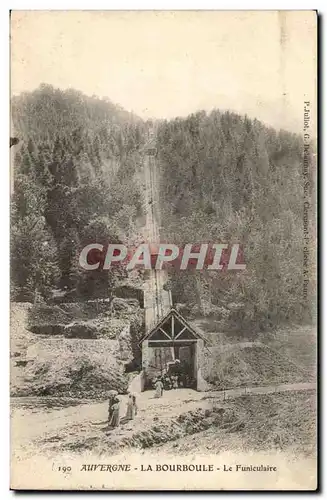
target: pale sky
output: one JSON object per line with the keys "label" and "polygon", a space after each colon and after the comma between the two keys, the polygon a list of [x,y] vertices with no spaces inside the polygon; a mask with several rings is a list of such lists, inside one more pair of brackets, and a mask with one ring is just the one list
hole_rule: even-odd
{"label": "pale sky", "polygon": [[316,14],[312,11],[253,12],[239,11],[148,12],[81,11],[14,11],[12,15],[12,50],[11,81],[13,94],[33,90],[41,83],[48,83],[61,88],[72,87],[90,95],[105,97],[142,117],[168,118],[186,115],[201,109],[210,110],[214,108],[229,109],[255,117],[275,126],[300,131],[303,125],[303,101],[315,99],[316,53]]}

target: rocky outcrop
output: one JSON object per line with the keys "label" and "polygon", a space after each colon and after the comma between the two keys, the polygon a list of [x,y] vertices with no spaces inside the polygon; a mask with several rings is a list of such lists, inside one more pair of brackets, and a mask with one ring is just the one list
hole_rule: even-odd
{"label": "rocky outcrop", "polygon": [[97,397],[111,389],[116,389],[123,393],[127,391],[128,377],[125,371],[125,364],[133,361],[137,341],[142,335],[143,312],[135,299],[116,298],[111,305],[109,301],[103,302],[67,303],[59,305],[27,304],[12,303],[12,331],[11,394],[17,396],[42,395],[59,395]]}
{"label": "rocky outcrop", "polygon": [[124,373],[124,364],[118,360],[119,347],[117,341],[50,338],[41,340],[29,348],[26,356],[27,364],[24,370],[24,377],[20,384],[12,387],[12,394],[18,396],[33,395],[37,396],[56,395],[75,397],[94,397],[105,396],[110,389],[115,389],[122,393],[127,391],[128,380]]}

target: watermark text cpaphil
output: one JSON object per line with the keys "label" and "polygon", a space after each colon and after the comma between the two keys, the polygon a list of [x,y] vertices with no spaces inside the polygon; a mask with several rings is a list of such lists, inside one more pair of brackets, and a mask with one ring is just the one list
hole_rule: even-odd
{"label": "watermark text cpaphil", "polygon": [[142,268],[148,270],[153,269],[160,270],[172,266],[180,270],[192,269],[201,270],[205,269],[209,270],[230,270],[239,271],[247,269],[244,260],[244,252],[242,247],[237,243],[229,245],[224,243],[209,243],[193,244],[189,243],[182,247],[173,244],[163,243],[155,244],[143,243],[136,247],[129,248],[125,245],[116,243],[105,245],[98,243],[90,243],[83,248],[79,256],[79,265],[85,270],[96,270],[100,269],[107,270],[113,265],[118,264],[125,266],[128,272],[136,268]]}

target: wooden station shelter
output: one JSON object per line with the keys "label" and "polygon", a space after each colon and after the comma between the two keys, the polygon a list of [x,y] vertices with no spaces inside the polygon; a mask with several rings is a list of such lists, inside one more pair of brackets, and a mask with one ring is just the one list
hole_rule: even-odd
{"label": "wooden station shelter", "polygon": [[201,368],[203,364],[203,355],[205,339],[184,319],[182,315],[172,308],[144,337],[140,343],[142,350],[142,379],[141,390],[152,389],[154,380],[165,375],[172,369],[177,366],[180,374],[182,386],[199,390],[205,390],[206,384],[202,377]]}

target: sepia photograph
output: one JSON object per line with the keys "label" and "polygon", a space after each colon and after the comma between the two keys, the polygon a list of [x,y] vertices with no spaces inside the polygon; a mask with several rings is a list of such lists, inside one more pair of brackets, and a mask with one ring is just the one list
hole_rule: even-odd
{"label": "sepia photograph", "polygon": [[12,490],[313,491],[317,489],[317,14],[315,10],[171,11],[14,10],[10,11],[10,359],[10,486]]}

